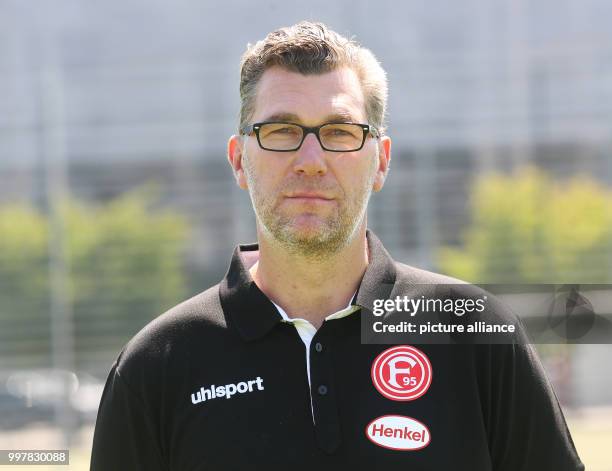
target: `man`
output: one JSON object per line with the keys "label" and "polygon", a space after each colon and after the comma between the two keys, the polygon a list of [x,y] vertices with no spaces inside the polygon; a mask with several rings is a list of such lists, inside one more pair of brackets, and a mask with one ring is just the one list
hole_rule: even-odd
{"label": "man", "polygon": [[416,286],[457,282],[448,278],[394,262],[374,234],[367,231],[366,210],[371,193],[382,188],[389,169],[391,140],[383,131],[387,89],[385,74],[371,53],[320,24],[305,22],[273,32],[246,51],[242,61],[240,133],[229,140],[228,157],[238,185],[249,192],[256,216],[258,244],[237,247],[224,281],[158,317],[127,344],[110,371],[99,411],[94,440],[91,469],[95,471],[292,469],[479,470],[582,470],[558,403],[531,348],[523,342],[503,345],[365,345],[360,342],[360,318],[371,313],[376,298],[414,292]]}

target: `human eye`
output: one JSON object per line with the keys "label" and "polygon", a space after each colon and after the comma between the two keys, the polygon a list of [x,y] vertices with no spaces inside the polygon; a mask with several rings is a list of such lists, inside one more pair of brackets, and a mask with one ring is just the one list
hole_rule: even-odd
{"label": "human eye", "polygon": [[331,129],[330,128],[330,133],[336,136],[346,136],[351,134],[350,132],[345,129],[341,128],[337,128],[335,127]]}
{"label": "human eye", "polygon": [[263,125],[261,131],[264,136],[291,136],[296,134],[299,132],[299,128],[293,125],[286,123],[270,123]]}
{"label": "human eye", "polygon": [[330,124],[323,127],[322,134],[330,138],[355,138],[360,137],[361,128],[351,124]]}
{"label": "human eye", "polygon": [[272,132],[279,134],[288,134],[296,131],[295,130],[295,129],[291,127],[287,126],[283,127],[281,127],[274,130]]}

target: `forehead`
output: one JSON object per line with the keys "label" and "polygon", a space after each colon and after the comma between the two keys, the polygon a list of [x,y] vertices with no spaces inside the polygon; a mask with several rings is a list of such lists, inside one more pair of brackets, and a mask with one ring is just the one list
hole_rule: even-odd
{"label": "forehead", "polygon": [[327,118],[337,116],[356,122],[366,122],[364,95],[357,74],[351,69],[347,67],[320,74],[305,75],[275,66],[265,71],[258,84],[257,89],[253,122],[265,121],[285,116],[293,116],[300,124],[311,125],[319,124]]}

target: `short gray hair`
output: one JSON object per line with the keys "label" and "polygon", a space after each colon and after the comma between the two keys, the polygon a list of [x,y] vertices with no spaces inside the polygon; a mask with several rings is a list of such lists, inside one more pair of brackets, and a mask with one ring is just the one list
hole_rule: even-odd
{"label": "short gray hair", "polygon": [[292,26],[281,28],[268,34],[266,38],[253,45],[249,44],[241,60],[240,89],[241,106],[240,113],[240,129],[247,125],[254,112],[257,85],[263,74],[270,67],[277,66],[303,74],[320,74],[346,66],[355,71],[361,84],[365,99],[365,111],[369,123],[383,133],[385,126],[385,118],[388,89],[386,73],[371,51],[361,46],[352,39],[348,39],[333,31],[322,23],[304,21]]}

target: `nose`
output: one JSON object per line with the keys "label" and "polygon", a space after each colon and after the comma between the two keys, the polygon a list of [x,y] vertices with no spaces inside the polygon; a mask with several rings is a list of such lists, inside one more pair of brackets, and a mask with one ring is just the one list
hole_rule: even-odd
{"label": "nose", "polygon": [[327,166],[325,158],[325,152],[322,148],[316,136],[312,133],[307,135],[301,147],[296,151],[296,155],[294,163],[294,171],[299,174],[311,176],[319,175],[320,176],[325,175],[327,171]]}

